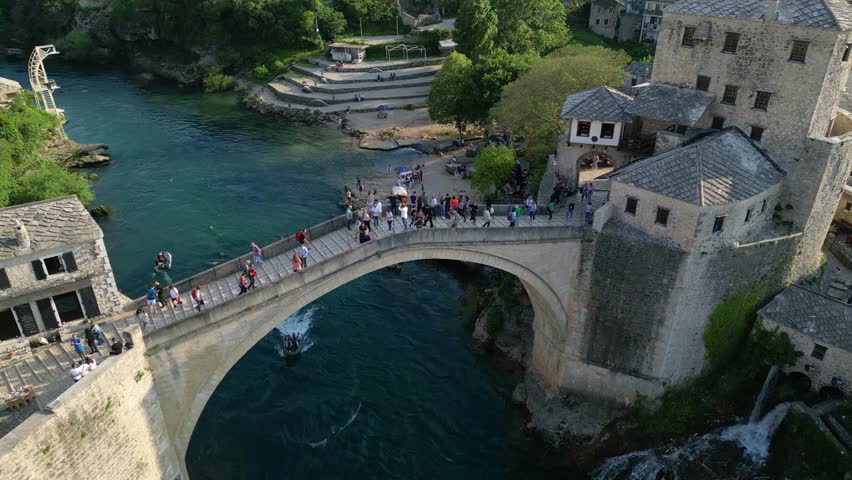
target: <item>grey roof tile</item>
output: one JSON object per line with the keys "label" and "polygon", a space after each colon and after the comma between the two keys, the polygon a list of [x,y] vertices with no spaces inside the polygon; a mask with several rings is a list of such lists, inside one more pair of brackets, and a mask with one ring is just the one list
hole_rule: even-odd
{"label": "grey roof tile", "polygon": [[[103,236],[100,228],[75,195],[15,206],[0,209],[0,261],[34,251],[43,251],[67,245],[94,240]],[[18,249],[15,239],[16,220],[24,224],[31,241],[31,250],[22,251]]]}
{"label": "grey roof tile", "polygon": [[[780,0],[777,11],[777,18],[772,20],[780,23],[807,27],[845,30],[852,27],[852,7],[848,0]],[[760,21],[764,21],[768,8],[768,0],[682,0],[664,10],[667,12]]]}
{"label": "grey roof tile", "polygon": [[699,206],[720,205],[748,199],[781,182],[786,173],[759,147],[752,142],[743,131],[735,126],[722,131],[699,137],[675,149],[635,162],[604,176],[618,182],[631,185]]}
{"label": "grey roof tile", "polygon": [[838,301],[824,295],[794,284],[780,292],[772,301],[759,311],[760,316],[803,333],[816,340],[852,352],[852,306]]}
{"label": "grey roof tile", "polygon": [[623,69],[626,72],[632,75],[640,77],[650,78],[653,68],[653,64],[646,62],[639,61],[632,63]]}
{"label": "grey roof tile", "polygon": [[602,86],[567,96],[560,117],[584,120],[593,120],[613,122],[629,122],[633,119],[625,111],[633,100],[631,96],[606,86]]}
{"label": "grey roof tile", "polygon": [[640,89],[634,100],[626,110],[630,115],[665,121],[678,125],[694,126],[715,99],[715,94],[699,90],[677,87],[661,84],[650,84]]}

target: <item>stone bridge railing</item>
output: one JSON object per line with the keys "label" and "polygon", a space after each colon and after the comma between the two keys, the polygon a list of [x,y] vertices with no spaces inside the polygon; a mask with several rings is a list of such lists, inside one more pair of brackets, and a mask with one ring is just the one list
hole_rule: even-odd
{"label": "stone bridge railing", "polygon": [[[187,294],[197,285],[204,285],[229,276],[237,275],[247,260],[251,260],[253,256],[250,252],[246,254],[216,265],[211,268],[197,274],[174,283],[179,291]],[[347,227],[347,220],[345,215],[340,215],[305,230],[308,241]],[[268,245],[262,247],[264,258],[276,257],[286,252],[292,252],[298,245],[295,234]],[[135,299],[125,305],[124,310],[130,312],[145,306],[145,297],[143,296]],[[505,217],[512,205],[493,205],[494,217]],[[539,213],[543,212],[545,207],[539,204]]]}

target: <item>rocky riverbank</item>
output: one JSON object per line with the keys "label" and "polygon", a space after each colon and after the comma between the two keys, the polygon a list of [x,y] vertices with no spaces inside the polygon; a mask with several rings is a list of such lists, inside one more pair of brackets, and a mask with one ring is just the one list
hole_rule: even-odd
{"label": "rocky riverbank", "polygon": [[57,135],[52,138],[45,147],[44,152],[46,157],[63,167],[70,169],[89,168],[103,166],[112,162],[112,158],[108,152],[109,147],[104,144],[80,144],[67,138]]}
{"label": "rocky riverbank", "polygon": [[482,349],[496,353],[522,366],[527,372],[512,394],[512,401],[528,410],[529,418],[526,428],[541,438],[551,448],[569,447],[590,441],[600,434],[608,423],[621,413],[621,409],[555,390],[545,390],[537,377],[528,369],[530,354],[532,350],[534,311],[528,296],[520,281],[513,275],[483,266],[483,284],[470,294],[472,302],[468,303],[466,318],[472,322],[473,338]]}

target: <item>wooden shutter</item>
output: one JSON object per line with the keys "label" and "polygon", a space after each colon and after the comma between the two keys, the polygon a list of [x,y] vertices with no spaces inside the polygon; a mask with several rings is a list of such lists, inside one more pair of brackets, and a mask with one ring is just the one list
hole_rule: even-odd
{"label": "wooden shutter", "polygon": [[39,260],[31,261],[36,280],[43,280],[47,278],[43,263]]}
{"label": "wooden shutter", "polygon": [[29,304],[22,304],[13,308],[24,335],[29,336],[34,335],[39,333],[38,323],[37,325],[34,315]]}
{"label": "wooden shutter", "polygon": [[38,300],[36,303],[45,327],[49,329],[59,328],[59,322],[53,307],[51,300],[48,298],[46,299]]}
{"label": "wooden shutter", "polygon": [[78,290],[78,293],[83,305],[87,318],[93,318],[101,315],[97,300],[92,287],[86,287]]}
{"label": "wooden shutter", "polygon": [[0,290],[10,289],[11,285],[8,276],[5,270],[6,269],[0,268]]}
{"label": "wooden shutter", "polygon": [[65,271],[69,273],[77,271],[77,265],[74,257],[73,252],[67,252],[62,255],[63,262],[65,267]]}

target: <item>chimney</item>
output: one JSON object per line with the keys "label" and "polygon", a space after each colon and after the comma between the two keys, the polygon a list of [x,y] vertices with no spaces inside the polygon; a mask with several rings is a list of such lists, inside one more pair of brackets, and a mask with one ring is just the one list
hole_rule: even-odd
{"label": "chimney", "polygon": [[27,250],[31,248],[31,240],[25,226],[19,221],[16,221],[15,232],[15,237],[17,245],[19,250]]}
{"label": "chimney", "polygon": [[779,0],[768,0],[768,6],[765,18],[765,21],[769,22],[773,22],[777,20],[777,12],[779,4]]}

